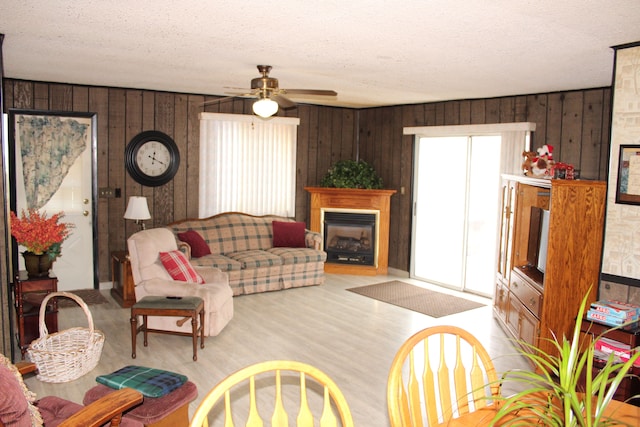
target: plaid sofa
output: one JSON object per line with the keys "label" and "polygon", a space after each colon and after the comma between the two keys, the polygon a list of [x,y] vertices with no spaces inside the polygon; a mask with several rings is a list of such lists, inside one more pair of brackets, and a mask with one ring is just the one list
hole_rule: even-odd
{"label": "plaid sofa", "polygon": [[[225,213],[202,219],[189,219],[173,223],[167,226],[175,235],[180,247],[185,249],[193,266],[214,266],[227,273],[234,296],[297,287],[324,284],[324,264],[327,255],[322,249],[322,238],[320,234],[306,230],[305,235],[306,248],[273,247],[273,236],[272,221],[280,221],[293,222],[291,219],[271,215],[263,216],[254,216],[242,213]],[[178,234],[190,230],[196,231],[204,238],[212,254],[197,258],[191,258],[189,245],[179,241]]]}

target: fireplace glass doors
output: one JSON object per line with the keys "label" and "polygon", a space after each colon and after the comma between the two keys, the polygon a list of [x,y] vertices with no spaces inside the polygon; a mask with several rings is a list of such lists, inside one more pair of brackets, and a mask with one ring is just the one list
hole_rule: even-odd
{"label": "fireplace glass doors", "polygon": [[369,213],[357,213],[324,211],[324,249],[327,254],[327,263],[334,263],[364,265],[375,266],[376,228],[376,215]]}

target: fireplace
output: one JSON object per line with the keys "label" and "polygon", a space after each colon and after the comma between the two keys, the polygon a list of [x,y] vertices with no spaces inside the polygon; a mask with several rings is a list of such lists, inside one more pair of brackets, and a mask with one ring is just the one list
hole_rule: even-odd
{"label": "fireplace", "polygon": [[327,263],[334,263],[376,266],[377,218],[377,212],[345,211],[323,210],[323,227],[324,249],[327,254]]}
{"label": "fireplace", "polygon": [[[311,194],[310,207],[310,229],[324,235],[324,218],[326,214],[331,212],[353,214],[371,214],[375,216],[375,228],[372,232],[370,239],[374,246],[372,264],[361,264],[361,258],[348,262],[342,262],[350,260],[330,261],[325,262],[325,273],[369,275],[387,274],[388,269],[390,197],[397,191],[380,189],[353,189],[318,187],[304,187]],[[362,229],[351,234],[346,234],[346,237],[358,240],[362,237]],[[343,258],[347,255],[353,255],[344,253],[338,256]],[[358,257],[366,256],[358,253]],[[340,245],[346,245],[345,240]]]}

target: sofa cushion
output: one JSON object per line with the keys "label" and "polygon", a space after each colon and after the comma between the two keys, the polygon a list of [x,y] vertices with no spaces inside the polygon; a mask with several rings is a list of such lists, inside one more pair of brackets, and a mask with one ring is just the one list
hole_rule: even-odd
{"label": "sofa cushion", "polygon": [[327,257],[326,252],[308,248],[292,248],[273,248],[268,250],[268,252],[281,258],[283,265],[308,263],[321,262],[325,262]]}
{"label": "sofa cushion", "polygon": [[177,250],[173,251],[167,252],[159,252],[160,259],[164,267],[174,280],[201,284],[205,282],[203,279],[193,268],[183,253]]}
{"label": "sofa cushion", "polygon": [[198,258],[212,253],[211,252],[209,247],[201,235],[197,231],[193,230],[189,230],[178,234],[177,233],[178,239],[190,245],[191,251],[191,257]]}
{"label": "sofa cushion", "polygon": [[241,263],[243,269],[254,269],[282,265],[282,259],[278,256],[267,251],[257,250],[252,250],[248,251],[244,251],[227,254],[228,257]]}
{"label": "sofa cushion", "polygon": [[242,269],[242,264],[239,262],[228,257],[224,255],[218,254],[211,254],[203,257],[191,260],[191,264],[194,266],[203,267],[215,267],[219,269],[224,272],[231,271],[238,271]]}
{"label": "sofa cushion", "polygon": [[302,248],[306,247],[305,238],[305,230],[306,224],[303,222],[292,222],[272,221],[273,233],[273,247],[287,247]]}

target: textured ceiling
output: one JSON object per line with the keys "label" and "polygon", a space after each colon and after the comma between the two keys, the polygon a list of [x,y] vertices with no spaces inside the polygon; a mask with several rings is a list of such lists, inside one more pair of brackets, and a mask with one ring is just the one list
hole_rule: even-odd
{"label": "textured ceiling", "polygon": [[337,98],[291,98],[305,103],[362,107],[513,95],[610,86],[614,59],[611,46],[640,41],[640,6],[637,0],[350,0],[276,0],[272,1],[154,0],[1,0],[0,5],[0,33],[6,34],[3,46],[5,75],[10,78],[215,95],[225,95],[229,87],[249,88],[251,78],[258,77],[257,64],[273,65],[271,76],[279,79],[281,88],[336,90]]}

